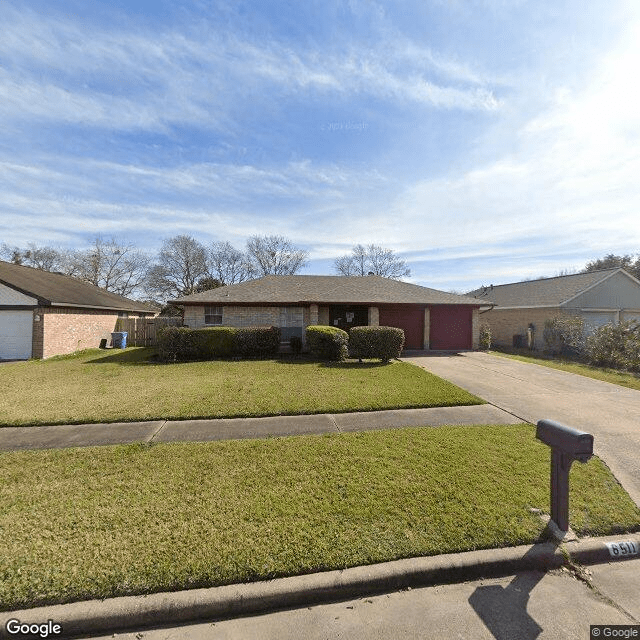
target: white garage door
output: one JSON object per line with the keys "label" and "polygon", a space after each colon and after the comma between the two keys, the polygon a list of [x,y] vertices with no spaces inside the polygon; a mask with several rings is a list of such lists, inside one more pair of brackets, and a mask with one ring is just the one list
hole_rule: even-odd
{"label": "white garage door", "polygon": [[626,321],[632,321],[637,323],[640,324],[640,313],[634,312],[623,312],[621,315],[621,320]]}
{"label": "white garage door", "polygon": [[0,310],[0,360],[7,359],[27,359],[31,357],[32,353],[32,330],[33,312],[30,310]]}
{"label": "white garage door", "polygon": [[615,324],[616,316],[614,312],[583,312],[584,330],[585,335],[591,335],[597,328],[606,324],[613,323]]}

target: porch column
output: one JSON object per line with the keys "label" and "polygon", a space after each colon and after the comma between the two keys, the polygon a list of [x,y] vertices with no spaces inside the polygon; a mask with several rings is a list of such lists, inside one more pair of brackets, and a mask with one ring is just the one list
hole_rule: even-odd
{"label": "porch column", "polygon": [[379,309],[376,307],[368,307],[368,326],[379,326]]}
{"label": "porch column", "polygon": [[318,325],[318,320],[319,312],[318,305],[316,304],[311,304],[309,310],[309,324],[312,325]]}
{"label": "porch column", "polygon": [[424,325],[423,346],[423,350],[430,350],[430,308],[425,306],[424,313]]}

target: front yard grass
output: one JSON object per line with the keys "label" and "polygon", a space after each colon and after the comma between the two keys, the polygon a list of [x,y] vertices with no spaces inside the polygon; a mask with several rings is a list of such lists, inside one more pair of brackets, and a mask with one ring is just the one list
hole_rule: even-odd
{"label": "front yard grass", "polygon": [[6,364],[0,367],[0,426],[106,422],[289,415],[481,404],[483,400],[409,363],[395,362],[385,365],[375,362],[318,363],[301,360],[216,361],[161,364],[153,359],[154,349],[136,347],[110,354],[97,350],[46,360]]}
{"label": "front yard grass", "polygon": [[489,352],[495,355],[540,365],[592,378],[638,390],[640,390],[640,377],[628,372],[594,366],[565,359],[528,355],[494,350]]}
{"label": "front yard grass", "polygon": [[[225,442],[118,446],[0,453],[0,611],[79,600],[211,586],[349,567],[409,557],[531,543],[539,539],[545,527],[531,507],[549,511],[549,449],[537,441],[532,425],[421,428]],[[587,465],[575,464],[571,471],[570,524],[577,533],[599,535],[640,530],[640,512],[600,460],[592,459]]]}

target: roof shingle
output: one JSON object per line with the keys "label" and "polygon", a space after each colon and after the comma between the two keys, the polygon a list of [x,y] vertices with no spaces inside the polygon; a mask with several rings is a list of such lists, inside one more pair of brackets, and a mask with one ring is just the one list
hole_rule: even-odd
{"label": "roof shingle", "polygon": [[469,292],[466,296],[472,296],[486,302],[492,302],[501,307],[515,307],[558,306],[605,279],[620,269],[610,269],[514,283],[485,287]]}
{"label": "roof shingle", "polygon": [[112,310],[150,313],[154,311],[142,303],[123,297],[77,279],[73,277],[6,262],[0,260],[0,283],[20,291],[37,299],[40,305],[47,306],[62,306],[67,305],[91,308],[102,308]]}
{"label": "roof shingle", "polygon": [[449,304],[478,305],[483,303],[471,297],[462,296],[378,276],[329,276],[298,275],[294,276],[268,276],[187,296],[171,301],[178,304],[263,304],[267,303],[280,304],[383,304],[387,303],[404,304]]}

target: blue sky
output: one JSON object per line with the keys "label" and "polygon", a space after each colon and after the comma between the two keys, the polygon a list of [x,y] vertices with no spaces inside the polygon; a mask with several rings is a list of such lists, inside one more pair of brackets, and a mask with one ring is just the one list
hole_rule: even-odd
{"label": "blue sky", "polygon": [[117,0],[0,0],[0,242],[83,248],[98,234],[119,239],[154,253],[168,236],[188,233],[206,244],[221,239],[242,248],[249,235],[284,235],[311,254],[305,273],[330,274],[333,260],[358,243],[382,244],[408,261],[413,282],[445,290],[467,291],[483,284],[509,282],[583,267],[587,261],[611,253],[637,253],[640,249],[640,4],[634,0],[407,0],[400,2],[347,1]]}

